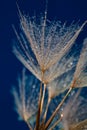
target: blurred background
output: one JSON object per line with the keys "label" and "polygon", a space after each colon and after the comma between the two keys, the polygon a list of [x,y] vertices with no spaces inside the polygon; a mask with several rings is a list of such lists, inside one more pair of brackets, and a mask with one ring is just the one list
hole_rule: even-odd
{"label": "blurred background", "polygon": [[[14,24],[17,29],[19,26],[19,22],[17,6],[17,3],[21,11],[26,14],[31,16],[35,15],[40,16],[38,15],[44,14],[45,6],[45,0],[0,0],[0,130],[6,130],[4,129],[13,130],[28,130],[27,125],[23,122],[18,122],[17,118],[17,114],[14,112],[13,107],[13,99],[11,95],[10,91],[13,85],[15,84],[17,80],[17,76],[20,72],[23,66],[22,65],[16,58],[12,52],[12,49],[13,39],[17,39],[16,38],[15,34],[12,28],[12,24],[13,26]],[[80,26],[86,19],[87,21],[87,0],[48,0],[48,4],[47,11],[48,9],[47,18],[50,20],[58,20],[64,23],[65,22],[71,23],[73,21],[78,22],[79,20]],[[87,26],[86,26],[80,36],[79,43],[82,42],[85,37],[87,37]]]}

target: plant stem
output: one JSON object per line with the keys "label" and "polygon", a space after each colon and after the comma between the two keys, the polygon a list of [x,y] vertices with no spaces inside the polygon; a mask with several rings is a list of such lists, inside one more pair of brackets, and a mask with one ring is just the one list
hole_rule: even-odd
{"label": "plant stem", "polygon": [[62,115],[59,119],[59,120],[56,121],[50,129],[51,130],[52,130],[59,124],[62,119]]}
{"label": "plant stem", "polygon": [[71,86],[68,91],[60,103],[57,107],[55,111],[53,113],[50,118],[47,122],[45,126],[45,129],[47,129],[55,116],[58,111],[62,105],[69,94],[71,92],[72,88]]}
{"label": "plant stem", "polygon": [[35,130],[38,130],[39,126],[40,115],[41,105],[42,93],[42,83],[41,81],[40,88],[40,92],[39,99],[38,110],[36,118],[36,126]]}
{"label": "plant stem", "polygon": [[41,104],[41,108],[40,113],[42,113],[42,111],[44,100],[46,88],[46,84],[44,84],[44,88],[42,97]]}
{"label": "plant stem", "polygon": [[28,122],[26,122],[30,130],[33,130],[31,126]]}
{"label": "plant stem", "polygon": [[48,100],[46,108],[43,119],[44,121],[45,122],[48,109],[51,99],[52,98],[48,97]]}
{"label": "plant stem", "polygon": [[[43,85],[43,77],[44,77],[44,71],[41,71],[42,72],[42,80],[40,85],[40,96],[39,96],[38,112],[36,117],[36,127],[35,130],[39,130],[39,126],[40,126],[40,116],[42,111],[43,101],[44,100],[45,90],[44,90],[44,92],[42,91],[42,85]],[[44,89],[45,89],[45,88]]]}

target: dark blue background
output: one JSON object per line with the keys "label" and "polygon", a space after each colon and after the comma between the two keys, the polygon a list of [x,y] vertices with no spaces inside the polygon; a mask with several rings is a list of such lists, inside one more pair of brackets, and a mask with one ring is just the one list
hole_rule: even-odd
{"label": "dark blue background", "polygon": [[[19,24],[19,22],[17,12],[17,7],[16,2],[17,2],[21,10],[23,10],[27,15],[29,11],[29,13],[31,16],[36,14],[39,15],[44,12],[45,6],[45,0],[4,0],[0,0],[0,130],[24,130],[26,129],[27,130],[27,127],[25,123],[21,122],[21,123],[17,121],[17,116],[15,112],[13,110],[13,100],[10,93],[10,90],[13,84],[15,84],[17,77],[17,73],[21,71],[22,66],[21,64],[12,53],[12,40],[16,38],[14,32],[12,28],[12,24],[14,24],[16,27],[17,28]],[[63,21],[61,22],[68,21],[70,24],[73,20],[76,21],[80,20],[80,23],[83,23],[86,19],[87,21],[87,0],[49,0],[48,5],[48,18],[51,20],[57,19]],[[82,33],[83,37],[80,38],[82,38],[85,36],[83,35],[87,36],[87,28],[86,28],[83,34]]]}

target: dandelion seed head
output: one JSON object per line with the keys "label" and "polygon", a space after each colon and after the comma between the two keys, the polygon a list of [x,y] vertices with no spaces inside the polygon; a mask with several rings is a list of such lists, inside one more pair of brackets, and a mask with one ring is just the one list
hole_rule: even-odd
{"label": "dandelion seed head", "polygon": [[[42,16],[41,18],[36,18],[34,17],[32,18],[24,16],[20,13],[20,19],[21,33],[18,34],[16,30],[14,29],[18,39],[18,41],[14,47],[13,50],[14,53],[17,57],[24,65],[27,69],[33,73],[38,79],[42,81],[41,72],[42,71],[46,72],[46,74],[44,77],[48,77],[49,76],[48,81],[45,81],[45,79],[43,79],[43,82],[50,82],[49,80],[52,80],[52,73],[51,71],[51,76],[49,72],[50,72],[49,70],[53,68],[54,64],[55,65],[55,69],[59,67],[56,65],[55,64],[68,52],[75,42],[75,41],[82,29],[84,25],[84,24],[80,27],[77,25],[71,24],[69,27],[65,24],[62,25],[60,22],[52,22],[46,19]],[[54,78],[53,79],[56,78],[58,74],[53,73]],[[48,73],[48,76],[47,74]]]}

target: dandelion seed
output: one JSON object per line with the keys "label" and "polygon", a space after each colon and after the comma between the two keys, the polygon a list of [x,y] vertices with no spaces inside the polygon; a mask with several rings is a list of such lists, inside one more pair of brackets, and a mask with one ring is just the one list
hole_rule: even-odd
{"label": "dandelion seed", "polygon": [[[30,18],[27,18],[20,13],[20,18],[21,28],[22,32],[19,34],[18,35],[16,30],[15,30],[19,43],[18,42],[16,46],[14,46],[13,50],[18,59],[24,64],[26,68],[34,74],[37,78],[45,83],[44,77],[52,77],[52,76],[48,76],[51,74],[49,72],[48,75],[47,75],[42,77],[41,71],[45,72],[56,63],[67,53],[74,43],[76,39],[81,31],[86,22],[80,27],[72,25],[70,27],[66,27],[64,23],[64,25],[62,25],[58,22],[48,22],[48,20],[43,17],[42,16],[40,20],[38,20],[38,23],[36,22],[34,18],[33,19],[29,17]],[[51,78],[48,78],[48,81],[45,81],[49,83],[49,79]],[[56,70],[54,65],[54,71]],[[53,76],[54,76],[55,75],[53,71]],[[56,67],[58,67],[57,64]]]}
{"label": "dandelion seed", "polygon": [[[80,97],[81,90],[80,90],[76,93],[73,94],[75,95],[72,95],[63,109],[63,122],[64,130],[76,130],[77,126],[79,125],[80,127],[80,123],[81,123],[87,119],[87,109],[86,111],[87,107],[87,103],[86,99],[84,99],[81,95]],[[84,129],[81,129],[79,126],[80,130],[82,130]]]}
{"label": "dandelion seed", "polygon": [[74,87],[83,87],[87,86],[87,39],[84,40],[84,41],[82,50],[80,56],[79,60],[77,64],[76,71],[75,71],[73,80],[71,86]]}
{"label": "dandelion seed", "polygon": [[[19,91],[16,90],[15,86],[12,90],[12,93],[14,97],[15,103],[16,108],[15,106],[15,108],[18,114],[20,119],[23,120],[28,124],[29,128],[31,128],[30,125],[33,125],[34,125],[36,117],[36,114],[34,114],[38,112],[37,111],[38,99],[39,89],[37,93],[34,92],[36,92],[36,90],[35,85],[33,89],[32,85],[37,82],[35,81],[35,79],[33,83],[33,77],[31,80],[31,77],[26,76],[25,71],[24,69],[22,73],[22,78],[19,78],[18,81],[19,85],[18,88],[19,86]],[[36,94],[38,95],[36,97],[35,95],[35,93]],[[34,97],[34,95],[35,97],[35,99],[33,99]],[[31,126],[33,127],[35,126]]]}

